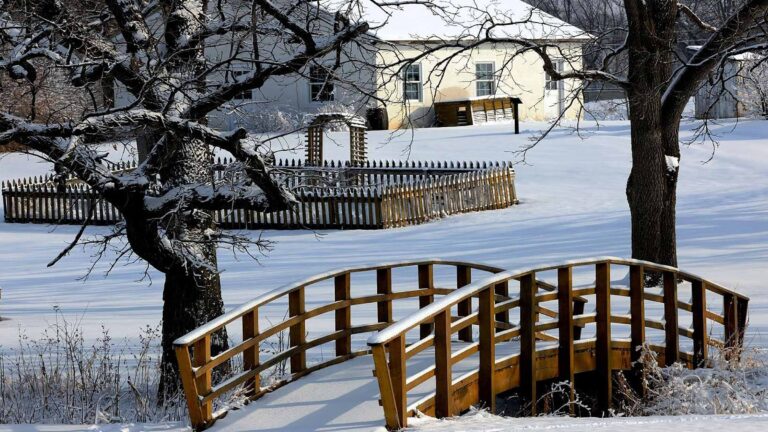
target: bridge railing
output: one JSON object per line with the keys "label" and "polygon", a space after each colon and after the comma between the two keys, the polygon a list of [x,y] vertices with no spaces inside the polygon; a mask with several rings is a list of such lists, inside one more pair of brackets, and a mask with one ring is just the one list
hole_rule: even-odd
{"label": "bridge railing", "polygon": [[[370,352],[363,338],[358,345],[353,345],[352,336],[380,331],[393,323],[395,314],[417,312],[414,300],[418,300],[418,308],[425,308],[437,298],[447,295],[470,283],[473,277],[489,276],[504,271],[496,267],[470,263],[432,259],[347,268],[325,273],[279,288],[249,302],[216,319],[175,341],[175,349],[191,420],[195,428],[202,428],[213,423],[213,401],[237,389],[243,389],[248,398],[257,399],[267,392],[312,372]],[[215,356],[211,351],[211,339],[218,330],[240,321],[242,326],[242,340]],[[329,314],[334,321],[333,331],[309,339],[307,331],[309,321]],[[216,370],[238,358],[242,359],[243,369],[217,383],[213,382]],[[307,357],[309,350],[329,343],[334,345],[331,356],[311,364]],[[276,382],[268,383],[262,381],[262,376],[282,363],[287,361],[289,374]],[[288,344],[268,353],[259,348],[282,332],[288,332]],[[267,310],[282,317],[280,308],[285,308],[284,318],[275,322],[267,321],[263,315]],[[459,305],[458,315],[470,315],[471,301]],[[443,286],[435,277],[436,271],[444,283],[446,276],[455,280],[455,286]],[[424,338],[432,332],[432,324],[426,322],[419,330]],[[471,329],[467,327],[460,333],[464,340],[472,340]],[[584,299],[574,298],[574,308],[584,310]],[[499,299],[508,299],[502,286],[497,292]],[[498,325],[502,328],[509,327],[501,313]],[[375,294],[365,285],[375,280]],[[311,299],[322,298],[328,301],[307,301],[308,292]],[[393,281],[393,270],[399,278]],[[542,307],[544,313],[555,313]]]}
{"label": "bridge railing", "polygon": [[[537,382],[555,379],[573,384],[575,373],[594,371],[600,409],[610,409],[612,396],[612,370],[631,369],[642,353],[636,348],[646,344],[657,353],[659,362],[669,365],[680,360],[691,368],[707,365],[708,346],[725,348],[737,353],[743,340],[748,298],[717,284],[674,268],[641,261],[605,257],[517,271],[502,272],[454,291],[406,318],[388,326],[369,339],[387,427],[394,430],[406,426],[408,416],[418,411],[440,418],[456,415],[478,403],[494,412],[496,395],[515,388],[529,403],[529,413],[536,414]],[[575,312],[573,299],[594,297],[595,313]],[[645,272],[660,273],[663,287],[660,291],[644,287]],[[574,270],[593,272],[593,283],[574,287]],[[433,365],[416,371],[412,359],[419,354],[435,356]],[[611,271],[616,267],[628,269],[628,282],[611,283]],[[679,300],[678,293],[680,284],[688,284],[691,295],[690,302]],[[452,373],[461,362],[471,362],[470,370],[457,378]],[[588,325],[595,337],[581,340],[575,330]],[[629,314],[617,314],[612,302],[618,303],[628,302]],[[622,326],[629,326],[627,340],[611,336]],[[478,326],[480,339],[476,342],[467,337],[470,326]],[[680,327],[680,314],[689,314],[691,327]],[[515,308],[520,321],[510,325],[508,313]],[[681,350],[681,339],[691,339],[691,351]],[[656,311],[663,313],[663,319],[650,319],[645,313]],[[554,284],[538,278],[542,275],[553,275]],[[498,297],[499,292],[508,293],[511,288],[518,295]],[[427,394],[411,402],[408,394],[424,395],[424,388]],[[657,340],[646,335],[647,331],[660,333]],[[408,336],[421,327],[418,339]],[[723,327],[719,335],[710,325]],[[546,306],[555,302],[554,311]],[[424,332],[425,325],[434,332]],[[453,310],[463,312],[454,317]],[[497,351],[508,351],[499,357]],[[473,298],[477,306],[471,309]]]}

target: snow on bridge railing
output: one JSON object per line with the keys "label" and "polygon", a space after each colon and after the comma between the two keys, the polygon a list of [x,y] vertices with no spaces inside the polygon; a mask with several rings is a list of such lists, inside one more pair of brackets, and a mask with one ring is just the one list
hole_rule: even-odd
{"label": "snow on bridge railing", "polygon": [[[641,346],[647,343],[657,353],[659,361],[668,365],[681,360],[689,367],[707,366],[709,346],[724,348],[727,355],[738,355],[743,341],[749,299],[720,285],[676,268],[643,261],[610,257],[600,257],[498,273],[454,291],[370,337],[368,343],[372,350],[387,427],[393,430],[407,426],[407,416],[420,412],[438,417],[450,417],[478,404],[494,412],[496,395],[516,388],[530,408],[530,414],[537,414],[537,382],[554,379],[570,382],[572,399],[575,373],[596,371],[598,406],[604,412],[611,407],[613,370],[637,368]],[[408,364],[408,360],[433,346],[434,366],[415,371]],[[457,332],[459,341],[470,342],[460,334],[473,324],[479,327],[479,341],[453,350],[452,337]],[[594,286],[573,287],[573,269],[584,270],[594,267]],[[520,348],[518,353],[502,358],[496,357],[496,345],[519,337]],[[629,287],[622,287],[610,280],[611,266],[629,267]],[[596,313],[590,315],[575,311],[573,300],[578,297],[595,299]],[[477,353],[477,368],[457,379],[453,378],[452,371],[456,364],[469,361]],[[611,297],[629,297],[630,315],[612,314]],[[646,319],[646,301],[663,303],[663,320]],[[659,275],[663,286],[661,295],[645,288],[646,272]],[[520,321],[517,325],[499,327],[499,320],[513,308],[518,308]],[[452,317],[452,310],[477,298],[478,309],[461,317]],[[405,341],[409,332],[427,324],[434,326],[434,334],[421,334],[421,339]],[[630,341],[612,338],[612,326],[630,325]],[[708,294],[721,297],[723,312],[719,315],[708,308]],[[576,328],[594,324],[595,338],[581,341]],[[646,335],[646,329],[663,331],[664,346],[654,345]],[[677,300],[680,283],[690,284],[691,303]],[[722,340],[707,334],[707,322],[723,325]],[[508,293],[510,282],[518,285],[518,297],[498,299],[499,288]],[[409,405],[408,392],[424,393],[424,385],[432,385],[433,391]],[[679,326],[679,311],[691,312],[692,329]],[[692,338],[692,352],[680,351],[680,337]],[[635,370],[633,384],[643,392],[639,371]],[[553,285],[538,277],[552,272],[556,281]],[[558,341],[556,346],[537,346],[537,341]],[[544,306],[552,302],[557,304],[552,310]],[[544,322],[539,316],[554,318]],[[557,329],[557,336],[546,332]]]}

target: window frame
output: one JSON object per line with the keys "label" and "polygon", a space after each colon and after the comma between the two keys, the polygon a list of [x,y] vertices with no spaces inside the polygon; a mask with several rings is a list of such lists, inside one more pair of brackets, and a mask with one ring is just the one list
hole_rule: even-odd
{"label": "window frame", "polygon": [[[332,74],[328,69],[320,65],[310,65],[308,73],[308,95],[310,103],[318,103],[335,102],[335,84],[332,79]],[[320,82],[312,71],[319,70],[324,73],[324,77]],[[313,88],[319,87],[317,94],[319,98],[315,98],[313,94]],[[319,97],[324,94],[328,95],[327,99]]]}
{"label": "window frame", "polygon": [[[404,84],[403,93],[403,99],[407,102],[412,101],[416,101],[423,102],[423,86],[422,67],[421,63],[412,63],[408,64],[403,72],[403,80]],[[417,84],[417,88],[418,98],[408,98],[408,85]],[[414,66],[417,67],[418,73],[418,81],[414,80],[409,80],[408,77],[409,69]]]}
{"label": "window frame", "polygon": [[[478,97],[494,96],[496,94],[497,88],[496,82],[497,78],[497,72],[495,66],[495,62],[491,61],[479,61],[475,63],[474,79],[475,83],[475,96]],[[478,67],[481,65],[491,65],[491,73],[490,78],[486,77],[481,79],[478,72]],[[490,93],[486,94],[480,94],[480,84],[490,84]]]}
{"label": "window frame", "polygon": [[[545,71],[545,91],[559,91],[561,86],[564,82],[561,80],[553,80],[548,72]],[[553,62],[555,69],[558,73],[563,73],[565,68],[565,61],[562,59],[554,59]]]}

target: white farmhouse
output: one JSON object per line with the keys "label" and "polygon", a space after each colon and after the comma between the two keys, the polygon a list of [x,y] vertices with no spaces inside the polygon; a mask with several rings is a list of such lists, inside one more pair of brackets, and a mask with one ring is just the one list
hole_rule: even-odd
{"label": "white farmhouse", "polygon": [[[508,39],[528,40],[546,44],[557,68],[564,71],[581,67],[583,45],[592,39],[587,33],[537,9],[520,0],[428,0],[433,4],[451,9],[449,14],[443,9],[408,3],[395,9],[382,10],[369,1],[362,11],[356,9],[353,19],[368,22],[371,27],[365,38],[320,61],[315,61],[297,73],[271,78],[259,89],[244,93],[229,106],[213,114],[209,120],[212,125],[227,128],[238,126],[261,129],[281,123],[294,124],[308,114],[342,111],[370,118],[373,127],[388,128],[465,124],[511,119],[513,98],[521,102],[519,116],[521,120],[541,120],[554,118],[560,115],[573,120],[580,113],[581,87],[577,80],[555,81],[549,80],[539,55]],[[331,34],[328,23],[334,21],[324,9],[337,10],[342,0],[272,0],[274,5],[281,5],[297,20],[307,18],[314,34]],[[254,52],[248,40],[213,42],[206,50],[206,56],[213,62],[236,58],[226,76],[208,78],[230,83],[251,71],[252,66],[247,57]],[[471,45],[480,34],[506,40],[498,43],[478,45],[468,50],[457,48],[434,50],[440,44]],[[247,1],[243,3],[244,10],[231,10],[233,16],[251,14]],[[489,15],[497,22],[488,34],[488,27],[483,18]],[[269,37],[261,37],[259,44],[266,45],[260,52],[271,49]],[[269,53],[278,59],[293,53]],[[325,13],[330,19],[315,19]],[[118,103],[130,103],[119,99]]]}

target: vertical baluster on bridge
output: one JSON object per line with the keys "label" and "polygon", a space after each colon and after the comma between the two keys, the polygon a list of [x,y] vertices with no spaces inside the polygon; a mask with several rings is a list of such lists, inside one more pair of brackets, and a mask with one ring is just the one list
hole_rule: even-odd
{"label": "vertical baluster on bridge", "polygon": [[665,363],[668,367],[679,360],[679,335],[677,305],[677,274],[666,270],[663,274],[663,290],[665,327]]}
{"label": "vertical baluster on bridge", "polygon": [[[244,343],[258,336],[259,332],[258,315],[258,309],[255,309],[245,314],[242,319],[243,341]],[[251,347],[244,350],[243,355],[243,366],[245,371],[253,370],[260,365],[259,352],[259,344],[257,343]],[[255,397],[260,390],[260,375],[256,374],[255,376],[247,381],[245,386],[246,396]]]}
{"label": "vertical baluster on bridge", "polygon": [[[351,354],[351,335],[349,332],[351,328],[351,307],[349,304],[335,311],[335,327],[336,331],[342,331],[346,333],[336,341],[336,353],[337,357],[346,356]],[[335,300],[348,302],[351,298],[350,287],[350,273],[346,273],[335,277]]]}
{"label": "vertical baluster on bridge", "polygon": [[[193,349],[193,354],[192,363],[194,367],[201,367],[206,365],[211,359],[211,335],[207,334],[195,343]],[[198,395],[204,397],[210,394],[212,390],[212,375],[211,370],[208,370],[200,376],[196,378],[196,384]],[[203,421],[207,423],[212,420],[212,401],[202,402],[200,408]]]}
{"label": "vertical baluster on bridge", "polygon": [[383,345],[374,345],[372,348],[372,356],[374,361],[375,371],[375,375],[379,384],[381,399],[381,404],[384,411],[385,423],[388,430],[398,430],[405,426],[400,421],[400,417],[398,411],[398,403],[396,400],[391,368],[395,368],[393,364],[387,362],[386,347]]}
{"label": "vertical baluster on bridge", "polygon": [[[509,299],[509,289],[508,282],[503,282],[495,285],[495,294],[501,297],[503,302]],[[497,313],[495,318],[497,322],[500,322],[506,324],[510,324],[510,314],[508,308],[507,310]],[[501,331],[506,330],[506,328],[500,328],[496,331]]]}
{"label": "vertical baluster on bridge", "polygon": [[726,358],[730,360],[739,360],[746,326],[748,300],[729,293],[723,295],[723,303],[724,305],[723,316],[725,323],[725,336]]}
{"label": "vertical baluster on bridge", "polygon": [[706,367],[707,359],[708,355],[707,350],[708,345],[707,340],[707,321],[706,314],[707,310],[706,303],[706,289],[705,282],[701,280],[691,280],[692,292],[692,309],[693,331],[693,368]]}
{"label": "vertical baluster on bridge", "polygon": [[390,357],[389,362],[389,368],[391,372],[391,376],[395,405],[397,409],[398,422],[403,428],[407,426],[407,420],[408,416],[407,407],[407,392],[406,381],[407,377],[405,343],[405,335],[403,333],[388,344],[389,353]]}
{"label": "vertical baluster on bridge", "polygon": [[391,268],[377,269],[377,293],[386,296],[386,300],[381,301],[377,303],[377,307],[378,323],[389,323],[393,322],[392,302],[391,298],[392,290],[392,272]]}
{"label": "vertical baluster on bridge", "polygon": [[569,412],[572,416],[574,413],[574,407],[572,403],[575,398],[575,393],[574,334],[574,312],[572,272],[572,267],[568,266],[563,268],[558,269],[558,286],[557,290],[558,304],[558,359],[559,381],[568,381],[570,388],[568,395]]}
{"label": "vertical baluster on bridge", "polygon": [[[306,313],[305,304],[305,287],[299,287],[289,293],[289,315],[291,318],[300,316]],[[291,348],[303,346],[306,342],[306,328],[304,319],[300,319],[296,324],[290,326],[289,331],[289,342]],[[291,373],[294,374],[304,371],[306,368],[306,351],[302,349],[290,356],[290,361]]]}
{"label": "vertical baluster on bridge", "polygon": [[[433,272],[433,264],[424,264],[418,266],[418,277],[419,289],[429,290],[430,294],[419,296],[419,307],[423,308],[432,303],[434,299],[434,295],[432,293],[434,287]],[[420,325],[420,338],[422,339],[427,337],[432,333],[434,325],[433,323],[424,323]]]}
{"label": "vertical baluster on bridge", "polygon": [[612,406],[612,399],[611,328],[611,303],[610,262],[605,262],[596,264],[596,325],[596,369],[598,388],[598,406],[604,415]]}
{"label": "vertical baluster on bridge", "polygon": [[[457,274],[457,288],[461,288],[471,283],[471,268],[463,265],[456,266]],[[472,299],[468,298],[459,302],[457,306],[458,317],[464,317],[469,316],[472,312]],[[465,342],[473,342],[472,329],[472,325],[458,331],[458,340]]]}
{"label": "vertical baluster on bridge", "polygon": [[495,308],[495,297],[492,287],[487,287],[479,293],[478,323],[480,335],[479,346],[479,400],[482,407],[488,409],[490,413],[495,413],[496,409],[495,378],[495,318],[494,314]]}
{"label": "vertical baluster on bridge", "polygon": [[644,370],[643,365],[639,363],[642,353],[641,348],[645,342],[645,312],[644,303],[645,299],[644,294],[645,276],[644,267],[639,265],[632,265],[630,268],[630,305],[631,327],[631,360],[633,367],[632,385],[634,389],[641,397],[645,397],[647,393],[647,388],[644,383]]}
{"label": "vertical baluster on bridge", "polygon": [[536,296],[536,290],[537,286],[535,277],[535,273],[529,273],[520,277],[520,383],[521,395],[526,402],[530,403],[529,415],[534,416],[537,414],[536,400],[537,400],[537,382],[535,377],[536,367],[536,333],[535,329],[536,323],[536,309],[537,305]]}
{"label": "vertical baluster on bridge", "polygon": [[434,332],[435,378],[436,382],[435,409],[435,414],[436,418],[442,418],[454,416],[453,404],[452,383],[452,372],[451,359],[452,355],[451,342],[451,309],[449,308],[435,315],[434,322]]}

